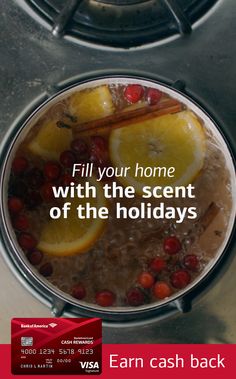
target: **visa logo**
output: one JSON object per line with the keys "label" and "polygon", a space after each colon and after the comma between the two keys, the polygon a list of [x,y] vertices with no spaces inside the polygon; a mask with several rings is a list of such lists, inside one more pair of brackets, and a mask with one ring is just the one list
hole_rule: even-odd
{"label": "visa logo", "polygon": [[81,362],[80,360],[79,364],[80,363],[82,369],[99,369],[99,363],[97,362],[89,361]]}

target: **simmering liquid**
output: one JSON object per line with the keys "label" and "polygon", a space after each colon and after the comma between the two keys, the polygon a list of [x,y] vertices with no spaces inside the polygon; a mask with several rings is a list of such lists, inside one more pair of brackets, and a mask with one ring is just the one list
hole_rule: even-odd
{"label": "simmering liquid", "polygon": [[[65,255],[40,250],[42,231],[47,223],[52,221],[49,215],[50,207],[62,205],[65,199],[54,199],[51,186],[68,185],[73,181],[76,185],[84,181],[80,175],[72,177],[73,163],[92,164],[92,173],[95,178],[98,174],[98,167],[114,166],[111,138],[116,128],[112,120],[115,115],[148,107],[157,107],[173,99],[168,94],[138,85],[111,84],[76,92],[66,96],[55,104],[31,127],[24,140],[17,148],[13,162],[9,186],[9,212],[19,245],[32,266],[53,285],[78,300],[103,306],[138,306],[166,299],[192,283],[215,257],[225,238],[232,206],[230,176],[222,149],[207,125],[182,104],[179,112],[170,109],[170,114],[176,115],[180,112],[191,112],[201,126],[201,131],[204,141],[204,154],[202,167],[198,169],[191,181],[194,188],[194,198],[153,198],[143,199],[138,190],[134,198],[120,198],[106,200],[110,215],[97,234],[92,237],[87,249],[78,248],[78,253]],[[159,206],[162,201],[165,207],[196,207],[197,218],[193,219],[185,217],[182,223],[176,219],[154,218],[118,219],[116,213],[117,202],[128,209],[134,207],[140,208],[140,203],[149,204],[152,209]],[[125,182],[119,177],[105,177],[100,181],[101,185],[114,182],[123,187],[129,184],[129,177]],[[111,116],[110,124],[97,127],[96,120]],[[145,117],[137,115],[135,123],[145,123]],[[47,146],[47,139],[50,140],[51,127],[56,137]],[[162,152],[156,150],[152,153],[157,155],[157,167]],[[123,128],[132,128],[133,121],[128,120]],[[129,157],[133,150],[141,148],[136,146],[134,137],[134,146],[130,146]],[[45,137],[41,130],[48,130]],[[168,111],[161,116],[168,117]],[[153,135],[155,147],[157,141]]]}

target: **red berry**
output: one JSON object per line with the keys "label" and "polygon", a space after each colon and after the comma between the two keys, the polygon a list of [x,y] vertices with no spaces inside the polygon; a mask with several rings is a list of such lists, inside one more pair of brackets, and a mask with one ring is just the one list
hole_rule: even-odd
{"label": "red berry", "polygon": [[105,155],[104,157],[104,154],[98,151],[92,151],[90,155],[90,159],[89,159],[91,163],[92,163],[97,167],[106,167],[107,165],[107,159]]}
{"label": "red berry", "polygon": [[162,92],[157,89],[151,88],[150,88],[147,90],[146,97],[147,100],[150,105],[154,105],[158,103],[160,100],[162,96]]}
{"label": "red berry", "polygon": [[171,287],[167,283],[163,281],[156,282],[153,289],[154,296],[159,299],[164,299],[170,296],[172,293]]}
{"label": "red berry", "polygon": [[46,277],[51,276],[53,272],[53,268],[51,263],[46,263],[42,265],[39,270],[40,274]]}
{"label": "red berry", "polygon": [[101,166],[103,167],[107,165],[108,159],[108,147],[107,142],[103,137],[99,136],[92,136],[91,139],[91,145],[90,158],[90,162],[94,163],[96,167],[97,166]]}
{"label": "red berry", "polygon": [[76,157],[74,153],[72,151],[68,150],[63,152],[62,152],[60,156],[60,162],[64,167],[69,168],[73,167],[73,166],[76,161]]}
{"label": "red berry", "polygon": [[60,181],[60,185],[64,187],[69,186],[70,186],[71,183],[74,183],[74,178],[70,175],[66,173],[63,175],[62,176]]}
{"label": "red berry", "polygon": [[14,174],[18,174],[17,175],[22,173],[25,172],[28,167],[28,160],[25,158],[20,156],[15,158],[12,163],[12,172],[13,170]]}
{"label": "red berry", "polygon": [[173,287],[180,289],[181,289],[185,287],[190,283],[191,279],[191,277],[189,273],[185,270],[177,270],[172,274],[170,278],[172,283]]}
{"label": "red berry", "polygon": [[166,262],[163,258],[157,257],[153,259],[150,264],[150,269],[157,273],[159,273],[166,268]]}
{"label": "red berry", "polygon": [[99,136],[92,136],[91,139],[91,150],[99,151],[99,152],[103,153],[107,152],[108,148],[108,146],[107,142],[103,137]]}
{"label": "red berry", "polygon": [[26,231],[29,227],[29,221],[27,216],[22,214],[18,215],[13,221],[13,224],[14,228],[20,231]]}
{"label": "red berry", "polygon": [[12,197],[8,199],[8,206],[10,213],[16,214],[20,212],[23,209],[24,205],[21,199],[17,197]]}
{"label": "red berry", "polygon": [[130,306],[139,306],[145,303],[145,298],[143,292],[138,288],[132,288],[128,291],[127,296],[127,301]]}
{"label": "red berry", "polygon": [[42,172],[39,168],[35,167],[34,166],[27,174],[27,184],[31,187],[37,189],[44,183],[44,177]]}
{"label": "red berry", "polygon": [[41,193],[43,198],[46,202],[50,202],[54,200],[55,199],[53,189],[53,183],[48,182],[44,184],[41,188]]}
{"label": "red berry", "polygon": [[75,285],[72,289],[72,296],[77,299],[80,300],[82,300],[86,295],[86,291],[83,285],[82,284],[79,284]]}
{"label": "red berry", "polygon": [[183,263],[186,268],[192,271],[196,271],[198,269],[199,263],[199,259],[196,255],[192,254],[191,255],[189,254],[184,257]]}
{"label": "red berry", "polygon": [[182,248],[181,243],[177,237],[173,236],[174,237],[168,237],[164,240],[163,247],[165,252],[170,255],[173,255],[179,252],[181,249]]}
{"label": "red berry", "polygon": [[108,290],[104,290],[102,291],[97,293],[96,296],[96,303],[99,305],[104,307],[111,306],[114,304],[115,300],[115,294],[112,292]]}
{"label": "red berry", "polygon": [[76,139],[72,141],[71,145],[71,149],[76,152],[79,156],[83,157],[87,155],[88,153],[88,146],[86,142],[82,139],[80,138],[76,138]]}
{"label": "red berry", "polygon": [[139,101],[143,96],[144,92],[144,90],[142,86],[137,84],[133,84],[135,85],[128,85],[125,90],[124,92],[124,96],[127,101],[131,103],[135,103]]}
{"label": "red berry", "polygon": [[31,234],[27,233],[21,233],[18,239],[19,244],[21,247],[22,248],[26,250],[32,250],[36,247],[37,243],[37,240]]}
{"label": "red berry", "polygon": [[47,179],[51,181],[58,179],[61,173],[61,167],[57,162],[53,162],[49,161],[50,162],[45,163],[44,168],[44,174]]}
{"label": "red berry", "polygon": [[43,253],[41,251],[35,250],[33,251],[28,253],[27,256],[28,259],[31,264],[36,266],[36,265],[40,264],[43,258]]}
{"label": "red berry", "polygon": [[152,287],[155,281],[154,277],[153,276],[153,275],[148,272],[143,272],[139,275],[138,279],[138,283],[144,288],[147,289]]}

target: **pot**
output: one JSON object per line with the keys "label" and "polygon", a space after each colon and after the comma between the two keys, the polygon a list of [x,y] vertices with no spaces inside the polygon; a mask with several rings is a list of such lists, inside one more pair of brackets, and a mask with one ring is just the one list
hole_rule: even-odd
{"label": "pot", "polygon": [[[2,226],[2,235],[1,237],[4,248],[3,255],[13,271],[27,288],[42,301],[52,308],[52,313],[56,316],[64,315],[71,316],[92,316],[100,317],[104,320],[116,324],[120,322],[137,322],[150,319],[154,317],[162,318],[178,310],[187,311],[191,309],[191,300],[194,294],[205,287],[210,277],[215,271],[224,255],[228,251],[234,225],[236,206],[236,195],[235,190],[236,186],[233,157],[232,153],[221,129],[201,107],[177,90],[165,84],[135,77],[114,76],[112,77],[105,77],[74,84],[66,88],[46,101],[35,110],[22,125],[21,123],[11,129],[3,142],[1,162],[2,162],[1,173],[0,191],[1,195],[0,204],[0,215]],[[137,308],[133,307],[114,307],[105,309],[97,305],[89,304],[83,301],[78,301],[69,295],[61,291],[40,275],[36,269],[30,266],[25,256],[19,248],[14,233],[10,220],[7,207],[7,193],[11,164],[15,151],[30,129],[43,114],[56,103],[75,91],[95,87],[99,85],[112,83],[123,84],[139,83],[144,86],[148,86],[156,88],[168,94],[187,106],[191,110],[202,120],[221,147],[230,176],[232,192],[232,206],[224,241],[218,249],[214,257],[204,269],[198,277],[194,280],[184,289],[166,299],[159,302],[141,306]]]}

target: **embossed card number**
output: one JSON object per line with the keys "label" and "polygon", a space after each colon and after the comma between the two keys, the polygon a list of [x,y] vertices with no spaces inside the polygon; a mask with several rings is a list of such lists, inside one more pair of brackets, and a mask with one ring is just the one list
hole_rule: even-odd
{"label": "embossed card number", "polygon": [[57,318],[13,318],[11,324],[12,331],[11,352],[12,374],[75,374],[79,375],[84,374],[96,375],[101,374],[102,358],[102,329],[101,320],[97,318]]}

